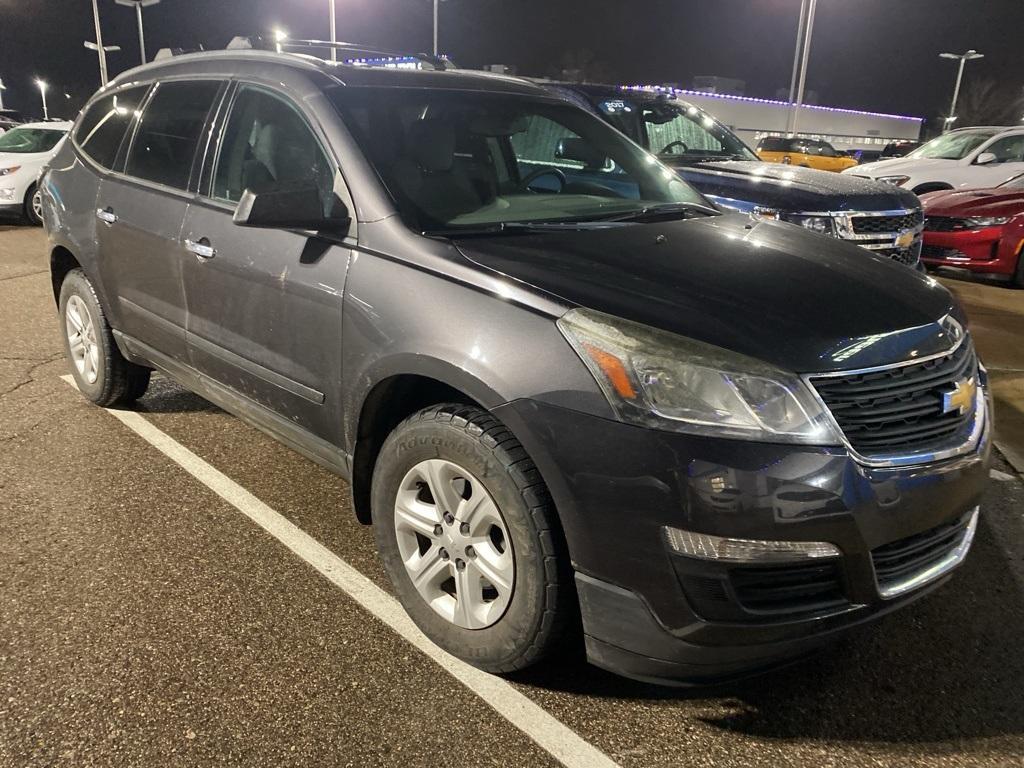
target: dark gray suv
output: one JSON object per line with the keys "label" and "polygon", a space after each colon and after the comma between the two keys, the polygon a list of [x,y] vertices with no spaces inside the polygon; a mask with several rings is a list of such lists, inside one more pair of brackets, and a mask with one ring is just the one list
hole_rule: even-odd
{"label": "dark gray suv", "polygon": [[975,530],[990,448],[991,423],[985,378],[959,305],[936,281],[850,245],[790,224],[723,214],[657,159],[592,114],[518,79],[455,71],[390,70],[338,65],[299,55],[235,51],[181,56],[126,72],[92,98],[41,181],[54,291],[74,376],[84,396],[101,405],[125,405],[142,396],[155,369],[350,480],[356,516],[374,525],[381,556],[404,608],[438,645],[484,669],[508,673],[540,659],[559,640],[583,637],[591,661],[642,679],[702,681],[740,675],[804,653],[851,626],[901,606],[939,584],[965,558]]}

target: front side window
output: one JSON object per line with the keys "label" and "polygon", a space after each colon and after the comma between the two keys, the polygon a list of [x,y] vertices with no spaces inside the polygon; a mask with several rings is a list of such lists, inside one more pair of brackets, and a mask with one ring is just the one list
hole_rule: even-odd
{"label": "front side window", "polygon": [[646,129],[650,150],[660,155],[690,157],[695,160],[711,158],[718,159],[757,160],[753,152],[727,128],[708,114],[693,106],[685,106],[667,102],[645,105],[642,116]]}
{"label": "front side window", "polygon": [[10,153],[23,154],[47,152],[54,148],[64,135],[63,131],[47,129],[21,127],[15,128],[0,135],[0,153]]}
{"label": "front side window", "polygon": [[983,151],[994,154],[995,156],[995,163],[1020,162],[1024,162],[1024,135],[1014,135],[995,141]]}
{"label": "front side window", "polygon": [[128,175],[180,189],[187,188],[195,155],[208,115],[221,84],[214,81],[172,81],[160,83],[145,109],[130,150],[125,170]]}
{"label": "front side window", "polygon": [[292,105],[262,89],[243,86],[234,102],[218,156],[214,178],[213,198],[232,202],[239,201],[244,191],[265,192],[281,187],[307,182],[319,187],[324,201],[333,186],[334,169],[308,125]]}
{"label": "front side window", "polygon": [[994,132],[990,131],[965,131],[947,133],[928,142],[907,155],[908,158],[941,159],[959,160],[965,157],[993,136]]}
{"label": "front side window", "polygon": [[347,125],[396,202],[404,220],[414,229],[431,231],[486,227],[501,224],[597,220],[636,212],[659,203],[691,203],[707,206],[707,202],[669,168],[596,116],[564,101],[541,97],[456,90],[361,87],[345,87],[329,92]]}
{"label": "front side window", "polygon": [[96,163],[106,168],[112,168],[115,164],[118,152],[127,129],[134,117],[149,86],[139,86],[120,91],[97,101],[89,107],[75,130],[75,140],[80,148]]}

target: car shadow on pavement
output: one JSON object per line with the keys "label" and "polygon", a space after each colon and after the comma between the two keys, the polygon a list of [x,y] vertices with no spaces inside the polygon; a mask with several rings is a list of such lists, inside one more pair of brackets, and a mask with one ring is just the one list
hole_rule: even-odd
{"label": "car shadow on pavement", "polygon": [[150,385],[142,399],[132,405],[129,409],[151,414],[172,413],[197,413],[201,412],[222,413],[222,409],[198,395],[191,392],[170,379],[159,373],[154,373]]}
{"label": "car shadow on pavement", "polygon": [[931,742],[1024,733],[1024,595],[984,517],[970,558],[950,582],[922,600],[867,627],[858,628],[815,655],[761,676],[721,686],[696,688],[669,688],[626,680],[586,665],[580,658],[561,658],[515,677],[516,683],[604,699],[688,703],[686,710],[696,709],[702,722],[727,730],[757,737],[779,739],[793,738],[871,742]]}

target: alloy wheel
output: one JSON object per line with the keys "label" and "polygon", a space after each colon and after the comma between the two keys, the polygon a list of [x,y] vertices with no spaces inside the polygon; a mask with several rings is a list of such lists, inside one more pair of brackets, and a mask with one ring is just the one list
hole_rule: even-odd
{"label": "alloy wheel", "polygon": [[71,358],[80,377],[90,385],[96,382],[99,371],[99,356],[100,352],[96,337],[95,325],[86,303],[78,295],[73,295],[68,298],[65,309],[65,324]]}

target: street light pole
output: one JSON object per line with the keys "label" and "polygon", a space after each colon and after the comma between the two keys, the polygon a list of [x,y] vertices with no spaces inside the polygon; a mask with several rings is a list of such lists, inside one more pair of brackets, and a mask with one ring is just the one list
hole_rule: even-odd
{"label": "street light pole", "polygon": [[143,64],[147,63],[145,44],[142,8],[157,4],[161,0],[114,0],[117,4],[128,7],[134,7],[136,12],[141,63]]}
{"label": "street light pole", "polygon": [[439,13],[439,4],[440,0],[433,0],[433,54],[436,58],[438,55],[438,35]]}
{"label": "street light pole", "polygon": [[808,10],[803,44],[803,48],[796,100],[793,105],[792,110],[791,128],[790,133],[796,135],[800,108],[803,102],[806,78],[817,0],[809,0]]}
{"label": "street light pole", "polygon": [[944,130],[949,130],[956,117],[956,107],[965,65],[968,60],[983,58],[985,54],[980,54],[975,49],[971,49],[962,54],[941,53],[939,57],[950,59],[959,59],[959,65],[952,100],[948,117],[944,122]]}
{"label": "street light pole", "polygon": [[47,86],[46,82],[39,78],[36,78],[36,83],[40,91],[42,102],[44,120],[49,120],[46,96],[46,92]]}
{"label": "street light pole", "polygon": [[102,33],[97,0],[92,0],[97,49],[99,62],[101,85],[105,87],[108,81],[107,63],[102,38]]}
{"label": "street light pole", "polygon": [[[336,0],[329,0],[330,35],[330,41],[333,43],[337,43],[336,23]],[[337,60],[337,51],[336,47],[332,46],[330,51],[331,61],[336,62]]]}
{"label": "street light pole", "polygon": [[0,78],[0,110],[3,110],[3,92],[7,88],[4,86],[2,78]]}
{"label": "street light pole", "polygon": [[790,108],[787,117],[787,134],[791,131],[795,108],[795,102],[801,50],[807,13],[808,4],[808,0],[801,0],[801,6],[797,32],[788,102],[789,100]]}

